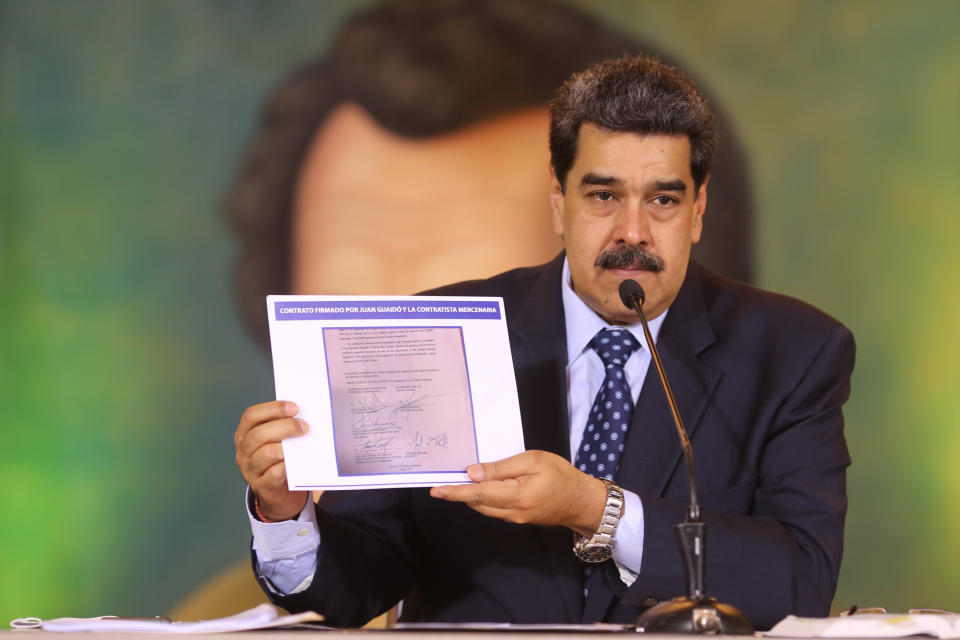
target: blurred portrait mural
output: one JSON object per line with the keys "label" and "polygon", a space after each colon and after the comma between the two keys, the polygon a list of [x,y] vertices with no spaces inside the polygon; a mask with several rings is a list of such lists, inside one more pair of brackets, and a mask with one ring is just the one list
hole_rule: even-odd
{"label": "blurred portrait mural", "polygon": [[[616,30],[574,7],[547,1],[404,0],[379,3],[348,19],[325,55],[296,69],[269,95],[238,178],[227,202],[226,216],[243,244],[236,272],[237,293],[247,325],[263,340],[267,331],[262,298],[268,293],[407,294],[450,282],[487,276],[513,267],[544,263],[560,249],[551,227],[548,203],[547,101],[567,76],[593,62],[628,52],[653,54],[668,62],[670,55]],[[719,118],[720,142],[710,200],[709,233],[695,250],[697,258],[715,270],[748,282],[752,277],[752,205],[745,154],[721,106],[713,104]]]}

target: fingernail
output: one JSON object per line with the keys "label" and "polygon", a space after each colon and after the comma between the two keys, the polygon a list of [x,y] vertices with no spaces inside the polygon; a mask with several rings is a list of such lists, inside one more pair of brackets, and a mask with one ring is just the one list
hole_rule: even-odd
{"label": "fingernail", "polygon": [[479,482],[483,481],[484,475],[482,465],[478,464],[473,464],[467,467],[466,471],[471,480],[475,482]]}
{"label": "fingernail", "polygon": [[430,491],[430,495],[435,498],[440,498],[440,499],[444,498],[444,494],[443,490],[439,487],[433,487]]}
{"label": "fingernail", "polygon": [[299,412],[299,408],[295,403],[291,402],[284,402],[284,409],[289,416],[295,416]]}
{"label": "fingernail", "polygon": [[308,424],[304,420],[300,419],[295,419],[301,433],[307,433],[309,429]]}

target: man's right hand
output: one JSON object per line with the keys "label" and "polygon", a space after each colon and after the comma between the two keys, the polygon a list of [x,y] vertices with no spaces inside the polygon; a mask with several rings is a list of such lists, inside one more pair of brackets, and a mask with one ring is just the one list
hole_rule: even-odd
{"label": "man's right hand", "polygon": [[288,487],[281,441],[287,438],[304,435],[308,430],[307,422],[295,417],[299,410],[295,403],[283,401],[274,401],[251,406],[242,415],[235,433],[236,461],[244,478],[257,498],[260,514],[271,521],[279,521],[295,518],[307,503],[308,491],[290,491]]}

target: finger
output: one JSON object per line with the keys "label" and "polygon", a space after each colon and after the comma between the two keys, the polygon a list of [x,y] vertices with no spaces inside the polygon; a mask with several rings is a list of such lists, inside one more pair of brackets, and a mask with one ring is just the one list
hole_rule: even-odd
{"label": "finger", "polygon": [[[242,474],[247,483],[253,486],[264,474],[271,466],[283,460],[281,445],[278,444],[274,445],[269,445],[249,456],[243,456],[238,452],[236,456],[236,460]],[[270,449],[271,446],[276,447],[275,451]]]}
{"label": "finger", "polygon": [[512,478],[502,481],[487,481],[480,484],[454,485],[439,487],[434,487],[431,491],[432,496],[448,501],[466,503],[472,507],[485,506],[510,509],[525,505],[523,501],[524,497],[521,485],[517,480]]}
{"label": "finger", "polygon": [[235,442],[239,443],[253,427],[268,421],[292,417],[298,413],[299,409],[295,403],[287,401],[271,401],[254,405],[245,410],[240,419],[235,435]]}
{"label": "finger", "polygon": [[504,480],[534,473],[544,464],[544,452],[531,450],[506,458],[497,461],[470,465],[466,470],[471,479],[475,482],[480,482],[494,480]]}
{"label": "finger", "polygon": [[265,490],[274,493],[288,490],[285,462],[281,461],[266,469],[257,482],[258,490],[261,491]]}
{"label": "finger", "polygon": [[479,491],[474,493],[457,491],[455,492],[450,490],[464,488],[473,489],[477,487],[468,485],[464,487],[447,486],[443,487],[434,487],[431,491],[431,496],[454,502],[461,502],[484,516],[496,518],[514,523],[526,523],[530,521],[531,512],[527,509],[494,505],[488,501],[488,496]]}
{"label": "finger", "polygon": [[252,476],[257,477],[265,475],[269,469],[279,463],[284,461],[282,445],[278,443],[271,443],[259,448],[248,459],[246,465],[246,469]]}
{"label": "finger", "polygon": [[251,429],[247,433],[237,444],[238,451],[245,455],[249,456],[259,448],[267,444],[281,441],[288,438],[302,436],[308,431],[308,424],[301,419],[293,418],[287,418],[259,424]]}

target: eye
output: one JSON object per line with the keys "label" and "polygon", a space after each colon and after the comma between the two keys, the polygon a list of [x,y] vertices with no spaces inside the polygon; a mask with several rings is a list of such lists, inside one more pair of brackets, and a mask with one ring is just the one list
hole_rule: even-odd
{"label": "eye", "polygon": [[677,203],[677,201],[675,198],[665,195],[658,195],[653,198],[653,202],[661,206],[667,207]]}
{"label": "eye", "polygon": [[614,197],[614,193],[607,191],[597,191],[591,193],[590,197],[594,199],[603,202],[611,201]]}

